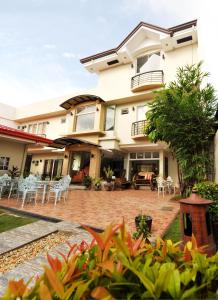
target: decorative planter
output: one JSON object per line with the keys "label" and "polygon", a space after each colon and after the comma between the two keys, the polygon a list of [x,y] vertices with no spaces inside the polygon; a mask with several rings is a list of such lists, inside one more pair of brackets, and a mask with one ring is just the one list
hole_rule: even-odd
{"label": "decorative planter", "polygon": [[112,191],[113,187],[113,183],[111,182],[106,182],[104,185],[104,189],[107,191]]}
{"label": "decorative planter", "polygon": [[101,185],[94,185],[94,190],[97,191],[101,191],[102,187],[101,189]]}
{"label": "decorative planter", "polygon": [[145,219],[145,221],[148,227],[149,232],[151,232],[152,222],[152,217],[147,215],[140,215],[135,217],[135,224],[137,229],[139,226],[140,221],[143,216]]}

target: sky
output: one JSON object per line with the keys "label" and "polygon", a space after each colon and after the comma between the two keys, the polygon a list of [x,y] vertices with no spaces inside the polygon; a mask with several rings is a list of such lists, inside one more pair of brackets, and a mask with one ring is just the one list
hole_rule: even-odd
{"label": "sky", "polygon": [[[202,24],[208,24],[212,22],[212,15],[217,18],[216,13],[217,9],[211,9],[211,4],[217,5],[215,0],[200,1],[196,0],[68,0],[0,0],[0,102],[15,106],[19,106],[76,92],[80,90],[94,87],[97,82],[97,76],[86,71],[79,59],[115,47],[142,21],[165,27],[171,27],[201,16]],[[207,37],[209,29],[205,26],[202,35]],[[208,46],[206,42],[201,52],[208,51]],[[214,66],[213,62],[208,62],[208,66]]]}

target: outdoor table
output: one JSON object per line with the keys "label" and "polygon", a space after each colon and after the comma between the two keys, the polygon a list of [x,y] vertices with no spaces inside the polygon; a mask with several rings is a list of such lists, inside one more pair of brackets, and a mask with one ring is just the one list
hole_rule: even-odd
{"label": "outdoor table", "polygon": [[42,200],[42,204],[43,204],[45,203],[46,191],[48,187],[49,186],[53,185],[59,182],[54,180],[48,181],[44,180],[40,180],[36,182],[38,183],[37,184],[43,185],[43,189]]}

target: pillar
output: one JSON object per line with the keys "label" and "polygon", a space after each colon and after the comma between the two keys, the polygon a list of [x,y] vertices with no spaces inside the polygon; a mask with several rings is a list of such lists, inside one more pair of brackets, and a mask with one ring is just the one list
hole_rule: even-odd
{"label": "pillar", "polygon": [[159,155],[159,176],[164,177],[164,151],[162,150],[160,150]]}
{"label": "pillar", "polygon": [[70,152],[69,150],[65,150],[64,154],[63,163],[62,172],[62,176],[68,175],[69,173],[69,168],[70,156]]}
{"label": "pillar", "polygon": [[101,156],[101,152],[99,148],[92,148],[90,152],[90,161],[89,176],[93,177],[91,178],[96,178],[100,177],[100,172]]}

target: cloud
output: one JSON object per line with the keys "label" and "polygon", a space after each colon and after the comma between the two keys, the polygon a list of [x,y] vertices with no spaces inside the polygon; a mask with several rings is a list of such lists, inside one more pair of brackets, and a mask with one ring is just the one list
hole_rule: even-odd
{"label": "cloud", "polygon": [[78,55],[74,54],[76,53],[70,52],[64,52],[62,55],[63,57],[72,59],[77,58],[78,58]]}
{"label": "cloud", "polygon": [[49,49],[55,49],[56,47],[56,45],[52,44],[47,44],[43,45],[44,48]]}

